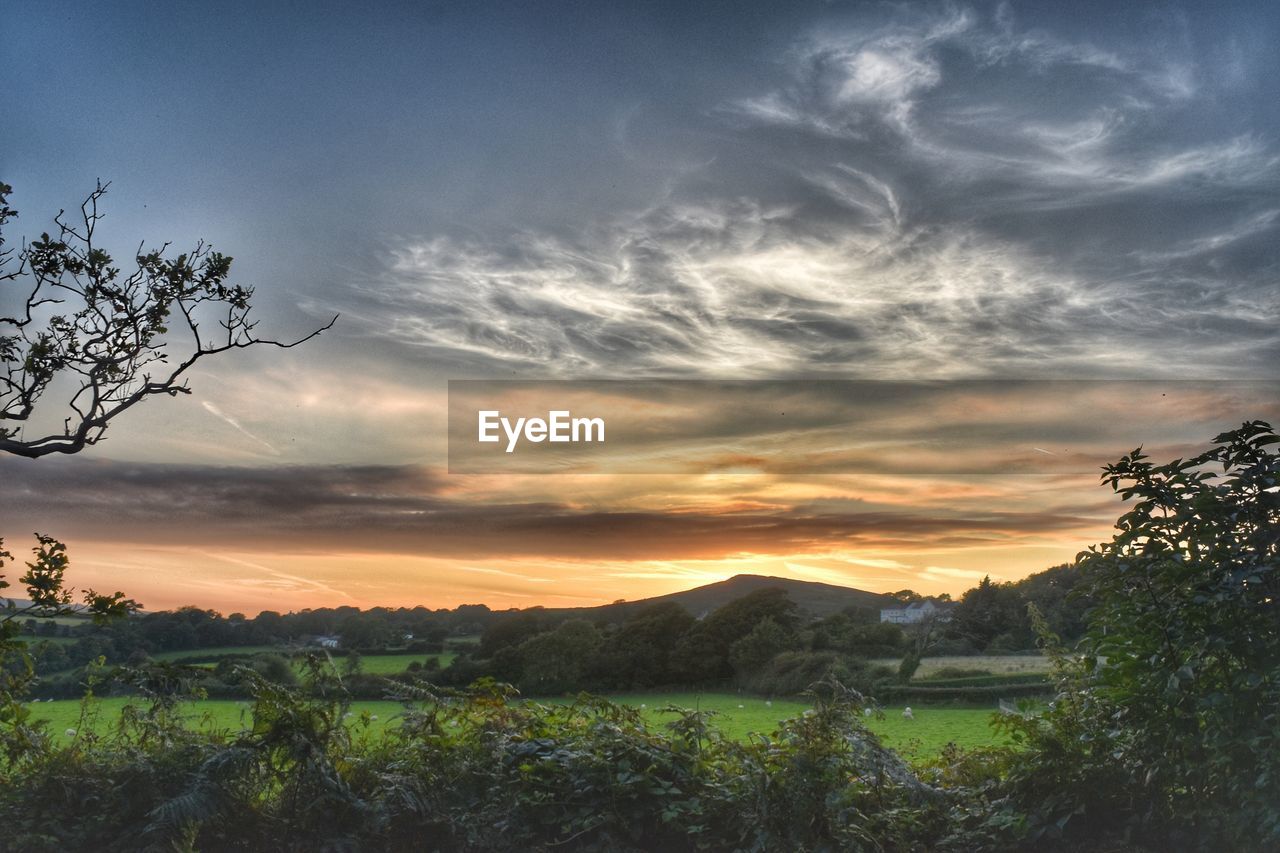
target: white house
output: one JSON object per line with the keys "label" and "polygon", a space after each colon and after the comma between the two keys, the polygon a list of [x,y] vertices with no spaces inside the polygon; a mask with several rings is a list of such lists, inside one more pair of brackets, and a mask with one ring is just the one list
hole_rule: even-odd
{"label": "white house", "polygon": [[917,624],[932,616],[942,620],[949,618],[950,605],[941,606],[932,599],[925,599],[905,607],[880,609],[880,621],[898,624]]}

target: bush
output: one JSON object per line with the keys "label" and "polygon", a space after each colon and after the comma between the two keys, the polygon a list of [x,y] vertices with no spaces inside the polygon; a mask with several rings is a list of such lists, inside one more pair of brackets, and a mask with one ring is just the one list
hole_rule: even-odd
{"label": "bush", "polygon": [[1094,603],[1079,661],[1057,656],[1058,698],[1043,720],[1010,723],[1029,748],[1010,779],[1011,791],[1041,832],[1094,837],[1106,832],[1164,849],[1259,850],[1280,848],[1280,488],[1280,439],[1267,423],[1255,422],[1215,438],[1215,446],[1195,457],[1155,467],[1138,449],[1107,469],[1103,480],[1132,505],[1118,523],[1114,539],[1079,556],[1080,588]]}
{"label": "bush", "polygon": [[778,696],[797,696],[805,692],[814,684],[828,678],[834,678],[866,695],[875,693],[878,684],[891,677],[892,671],[886,667],[872,665],[863,660],[831,651],[812,652],[788,651],[777,655],[758,671],[742,678],[742,685],[756,694]]}
{"label": "bush", "polygon": [[833,680],[818,686],[813,712],[782,723],[770,736],[747,743],[724,741],[708,726],[708,712],[683,711],[662,730],[651,729],[637,710],[586,696],[566,706],[514,702],[512,691],[489,682],[462,693],[436,693],[422,686],[404,685],[405,723],[377,734],[360,718],[349,722],[346,694],[337,681],[316,669],[309,696],[250,675],[254,696],[252,729],[229,736],[194,734],[177,724],[172,694],[130,712],[120,730],[100,740],[82,736],[61,747],[41,742],[5,770],[0,802],[6,849],[18,851],[233,850],[400,850],[471,851],[697,849],[790,850],[963,850],[992,847],[992,829],[975,827],[979,801],[927,785],[862,727],[860,698]]}

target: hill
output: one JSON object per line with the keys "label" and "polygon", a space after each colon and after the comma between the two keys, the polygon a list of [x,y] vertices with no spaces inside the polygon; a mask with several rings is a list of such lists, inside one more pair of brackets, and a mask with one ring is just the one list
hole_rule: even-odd
{"label": "hill", "polygon": [[709,612],[759,589],[782,588],[803,612],[815,617],[823,617],[840,611],[851,606],[877,609],[890,606],[895,602],[889,596],[849,587],[777,577],[743,574],[722,581],[671,594],[645,599],[630,604],[641,606],[671,601],[679,604],[695,615]]}
{"label": "hill", "polygon": [[668,602],[677,603],[697,617],[760,589],[781,587],[804,614],[816,618],[824,617],[851,606],[877,609],[894,605],[894,600],[889,596],[849,587],[769,576],[741,574],[722,581],[660,596],[586,608],[537,608],[546,613],[559,616],[618,621],[627,619],[636,611],[651,605]]}

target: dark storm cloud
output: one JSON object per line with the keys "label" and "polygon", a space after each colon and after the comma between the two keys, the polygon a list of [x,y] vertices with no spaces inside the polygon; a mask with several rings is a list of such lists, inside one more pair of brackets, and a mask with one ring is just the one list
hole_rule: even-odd
{"label": "dark storm cloud", "polygon": [[98,541],[211,548],[228,542],[281,552],[358,552],[470,558],[533,555],[605,559],[711,558],[747,552],[778,554],[852,547],[994,545],[1048,532],[1096,528],[1107,512],[1106,504],[1045,507],[1022,512],[987,510],[898,511],[827,502],[745,512],[681,511],[596,511],[558,502],[473,502],[445,495],[437,477],[412,467],[284,467],[275,469],[161,465],[85,464],[79,460],[56,460],[40,466],[4,464],[5,490],[16,498],[2,520],[13,545],[22,540],[12,534],[34,526],[66,536],[88,536]]}
{"label": "dark storm cloud", "polygon": [[505,231],[466,237],[431,235],[397,241],[380,273],[366,280],[354,310],[406,345],[451,353],[474,371],[567,376],[694,375],[814,375],[1263,376],[1280,355],[1280,154],[1272,115],[1242,99],[1241,87],[1267,64],[1238,52],[1230,68],[1220,56],[1237,34],[1227,29],[1191,39],[1183,22],[1144,17],[1146,36],[1132,27],[1081,35],[1065,23],[1015,9],[917,6],[846,15],[798,27],[787,46],[760,58],[772,64],[772,82],[751,82],[756,92],[704,102],[697,124],[710,138],[702,165],[673,175],[651,205],[612,210],[553,229]]}

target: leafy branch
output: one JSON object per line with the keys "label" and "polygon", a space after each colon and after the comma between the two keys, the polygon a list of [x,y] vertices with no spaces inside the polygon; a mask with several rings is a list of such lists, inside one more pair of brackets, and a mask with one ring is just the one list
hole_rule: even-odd
{"label": "leafy branch", "polygon": [[[139,245],[133,271],[126,274],[96,242],[97,225],[104,217],[98,205],[110,185],[99,182],[82,205],[74,222],[62,210],[54,219],[57,234],[46,233],[17,250],[6,249],[0,233],[0,283],[23,283],[22,308],[0,320],[0,451],[32,459],[54,453],[73,454],[100,441],[111,421],[148,397],[191,393],[183,376],[202,358],[259,345],[290,349],[330,329],[338,317],[298,339],[284,342],[257,336],[257,321],[251,318],[252,288],[228,282],[232,260],[201,241],[189,252],[166,258],[169,243],[148,252]],[[23,433],[45,396],[66,383],[67,389],[62,430],[27,438]],[[6,201],[13,188],[0,182],[0,228],[18,214]]]}

